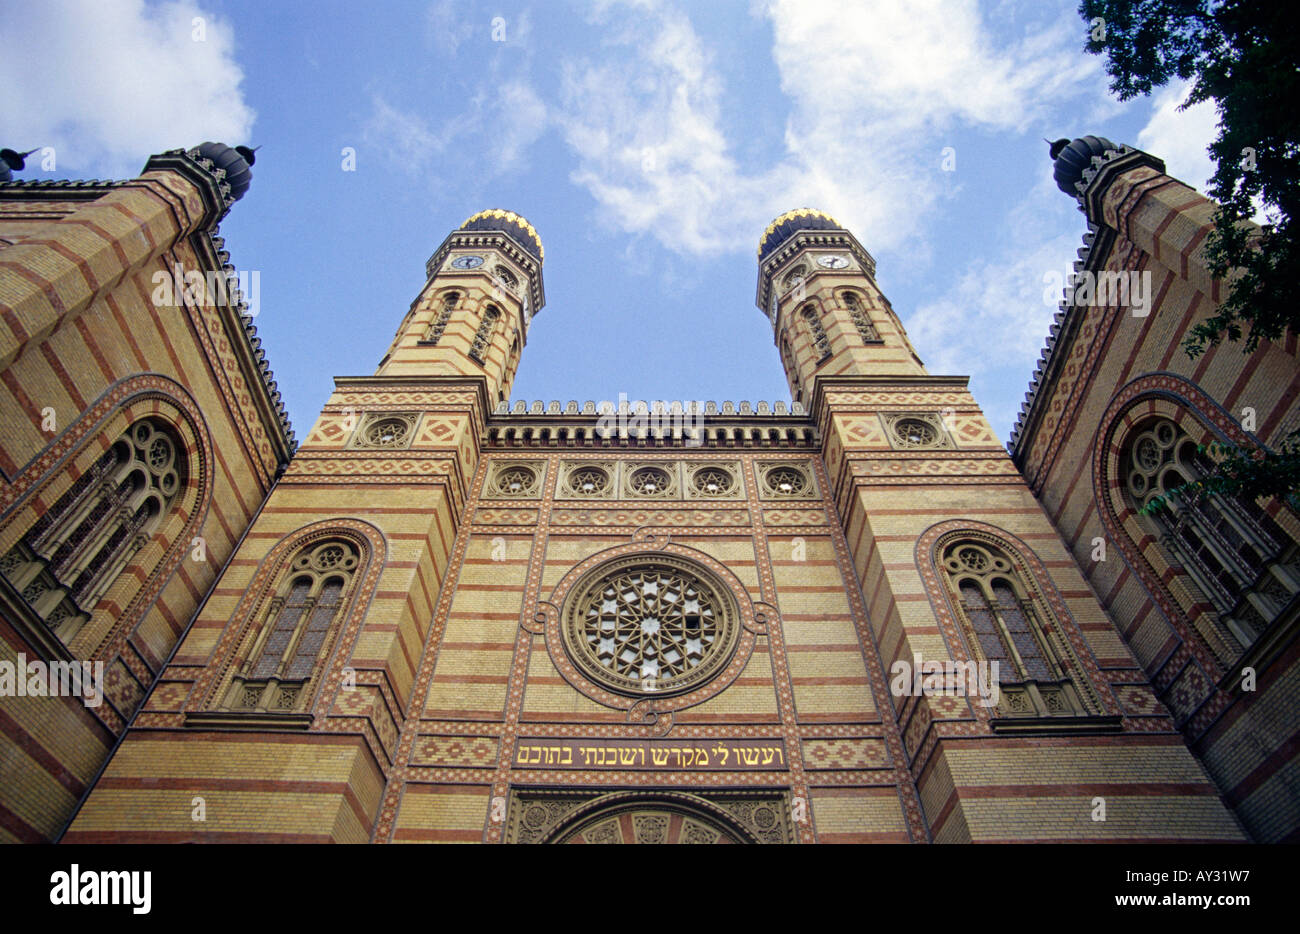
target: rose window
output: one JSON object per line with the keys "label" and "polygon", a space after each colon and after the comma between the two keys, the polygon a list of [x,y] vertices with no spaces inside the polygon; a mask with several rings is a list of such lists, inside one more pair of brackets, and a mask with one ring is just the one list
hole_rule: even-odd
{"label": "rose window", "polygon": [[695,472],[692,477],[692,487],[697,494],[704,496],[723,496],[730,492],[734,484],[733,478],[729,472],[720,468],[705,468]]}
{"label": "rose window", "polygon": [[352,549],[339,543],[331,542],[319,546],[312,550],[297,557],[292,566],[294,570],[310,570],[318,572],[339,571],[350,571],[357,566],[358,560]]}
{"label": "rose window", "polygon": [[496,478],[495,485],[497,492],[504,495],[526,495],[535,488],[537,481],[537,476],[531,469],[521,466],[514,466],[503,470]]}
{"label": "rose window", "polygon": [[986,572],[1010,572],[1012,566],[1005,558],[991,555],[986,549],[972,543],[965,543],[949,551],[944,563],[945,567],[954,574],[965,572],[983,576]]}
{"label": "rose window", "polygon": [[654,693],[686,689],[703,681],[725,665],[735,641],[736,630],[734,605],[720,584],[713,583],[686,563],[670,558],[640,558],[618,561],[615,568],[579,583],[568,609],[565,640],[571,654],[587,674],[618,690]]}
{"label": "rose window", "polygon": [[574,470],[569,476],[568,485],[573,493],[583,496],[596,496],[605,492],[609,484],[609,476],[603,469],[596,467],[584,467]]}
{"label": "rose window", "polygon": [[776,494],[787,496],[797,495],[804,492],[808,486],[808,480],[801,470],[791,467],[777,467],[768,471],[765,476],[766,483],[771,491]]}
{"label": "rose window", "polygon": [[403,445],[406,441],[411,427],[406,421],[401,419],[386,418],[374,421],[367,428],[365,434],[365,440],[368,445],[376,447],[395,447]]}
{"label": "rose window", "polygon": [[933,425],[925,421],[910,418],[908,419],[901,419],[896,423],[894,431],[899,442],[905,446],[912,447],[924,447],[934,445],[938,440],[938,433]]}
{"label": "rose window", "polygon": [[634,493],[642,495],[661,495],[668,491],[671,484],[671,479],[667,471],[657,467],[642,467],[632,472],[628,482],[631,489]]}
{"label": "rose window", "polygon": [[157,431],[149,422],[143,422],[135,427],[133,431],[136,446],[139,450],[137,457],[145,462],[156,479],[157,486],[168,496],[176,492],[179,482],[176,449],[171,439],[161,431]]}

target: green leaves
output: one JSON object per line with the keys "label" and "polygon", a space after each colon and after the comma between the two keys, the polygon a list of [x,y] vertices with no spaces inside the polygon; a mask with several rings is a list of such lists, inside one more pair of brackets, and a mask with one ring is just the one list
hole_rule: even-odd
{"label": "green leaves", "polygon": [[[1262,341],[1280,340],[1287,331],[1300,334],[1300,305],[1290,297],[1290,286],[1300,275],[1300,248],[1292,221],[1300,198],[1300,107],[1300,33],[1291,26],[1287,5],[1236,0],[1084,0],[1078,9],[1089,31],[1085,47],[1092,54],[1106,54],[1112,90],[1122,100],[1145,94],[1175,78],[1194,82],[1185,106],[1214,99],[1220,117],[1219,136],[1209,149],[1218,167],[1208,194],[1221,204],[1204,250],[1211,275],[1232,282],[1228,296],[1212,316],[1194,326],[1182,344],[1191,359],[1222,341],[1243,342],[1242,352],[1254,352]],[[1259,206],[1268,220],[1262,230],[1249,223]]]}
{"label": "green leaves", "polygon": [[1164,494],[1151,497],[1139,510],[1140,514],[1153,516],[1165,510],[1171,510],[1170,500],[1175,499],[1185,505],[1194,505],[1212,496],[1232,497],[1252,501],[1261,497],[1277,496],[1288,501],[1293,508],[1300,507],[1300,434],[1300,429],[1290,435],[1275,452],[1259,447],[1247,448],[1215,442],[1208,445],[1198,445],[1198,451],[1217,460],[1214,471],[1206,476],[1171,489]]}

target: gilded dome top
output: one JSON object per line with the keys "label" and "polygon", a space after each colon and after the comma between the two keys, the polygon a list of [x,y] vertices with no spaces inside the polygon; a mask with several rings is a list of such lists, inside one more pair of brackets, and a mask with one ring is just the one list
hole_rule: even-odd
{"label": "gilded dome top", "polygon": [[533,226],[523,217],[513,212],[500,209],[491,209],[478,212],[466,220],[459,229],[464,230],[495,230],[509,233],[530,253],[540,261],[544,260],[544,252],[540,238]]}
{"label": "gilded dome top", "polygon": [[762,261],[795,233],[801,230],[819,230],[844,229],[842,224],[828,214],[811,208],[801,208],[786,212],[778,217],[769,224],[760,240],[758,251],[758,260]]}

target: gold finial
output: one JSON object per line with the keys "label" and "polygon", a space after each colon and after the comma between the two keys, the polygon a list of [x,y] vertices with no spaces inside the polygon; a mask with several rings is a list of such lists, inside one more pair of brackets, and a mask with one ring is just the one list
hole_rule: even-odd
{"label": "gold finial", "polygon": [[462,224],[460,229],[463,229],[475,220],[486,218],[508,221],[522,228],[531,236],[537,247],[540,259],[544,261],[544,248],[539,235],[533,226],[523,217],[513,212],[500,209],[490,209],[476,212]]}
{"label": "gold finial", "polygon": [[812,217],[821,218],[829,221],[837,227],[842,227],[839,221],[830,215],[819,210],[808,208],[800,208],[783,213],[769,224],[760,240],[757,255],[761,259],[765,247],[769,238],[779,225],[788,220],[800,217]]}

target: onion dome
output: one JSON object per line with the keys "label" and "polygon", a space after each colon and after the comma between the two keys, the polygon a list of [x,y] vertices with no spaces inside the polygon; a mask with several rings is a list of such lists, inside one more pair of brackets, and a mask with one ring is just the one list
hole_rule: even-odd
{"label": "onion dome", "polygon": [[1094,156],[1100,156],[1108,150],[1120,150],[1120,146],[1105,138],[1088,135],[1071,141],[1062,138],[1050,143],[1049,155],[1054,161],[1054,178],[1060,190],[1071,196],[1078,196],[1075,186],[1082,178],[1083,172],[1091,166],[1091,161]]}
{"label": "onion dome", "polygon": [[225,171],[224,182],[230,186],[230,197],[234,200],[239,200],[247,192],[252,178],[251,167],[255,161],[254,151],[246,146],[229,147],[224,144],[209,141],[201,144],[197,149],[200,156],[211,161],[215,167]]}
{"label": "onion dome", "polygon": [[9,148],[0,149],[0,182],[8,182],[12,180],[12,172],[25,169],[25,158],[35,153],[36,149],[20,153]]}
{"label": "onion dome", "polygon": [[759,242],[758,257],[760,263],[796,233],[803,230],[839,230],[846,229],[836,219],[823,212],[808,207],[789,211],[776,218],[766,229]]}
{"label": "onion dome", "polygon": [[465,231],[488,230],[505,232],[509,234],[530,254],[540,262],[544,260],[544,252],[541,240],[533,226],[523,217],[513,212],[499,209],[493,209],[478,212],[466,220],[459,229]]}

